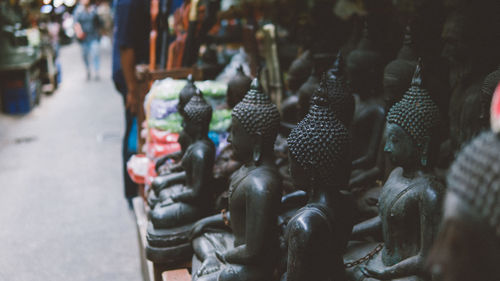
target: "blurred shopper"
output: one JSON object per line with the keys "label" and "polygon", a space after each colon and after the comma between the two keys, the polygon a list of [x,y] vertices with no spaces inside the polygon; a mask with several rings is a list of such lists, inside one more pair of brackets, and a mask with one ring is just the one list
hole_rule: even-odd
{"label": "blurred shopper", "polygon": [[125,111],[126,129],[123,141],[122,153],[123,159],[123,168],[125,187],[125,195],[131,207],[131,199],[136,196],[138,191],[137,185],[132,182],[126,170],[126,161],[136,152],[133,148],[137,146],[128,142],[135,138],[130,137],[132,130],[134,120],[138,106],[139,94],[137,90],[137,83],[135,75],[135,66],[139,64],[147,63],[149,59],[149,34],[150,30],[149,1],[141,0],[114,0],[114,9],[115,13],[114,17],[113,60],[113,79],[116,89],[122,94],[126,108]]}
{"label": "blurred shopper", "polygon": [[86,67],[87,75],[87,80],[91,80],[91,69],[93,68],[96,81],[100,78],[99,73],[100,62],[99,51],[100,28],[101,24],[96,7],[92,5],[90,0],[80,0],[79,4],[75,9],[74,16],[75,22],[74,24],[75,34],[82,48],[83,58]]}

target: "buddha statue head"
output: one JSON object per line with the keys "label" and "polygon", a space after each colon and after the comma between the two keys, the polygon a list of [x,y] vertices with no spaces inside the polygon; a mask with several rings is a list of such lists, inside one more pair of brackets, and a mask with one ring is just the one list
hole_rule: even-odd
{"label": "buddha statue head", "polygon": [[486,76],[483,82],[481,89],[480,101],[481,105],[481,111],[480,118],[485,121],[489,121],[490,115],[489,117],[489,112],[492,98],[495,91],[499,84],[500,80],[500,66],[499,68]]}
{"label": "buddha statue head", "polygon": [[326,86],[328,101],[332,111],[341,122],[347,127],[349,127],[353,118],[355,106],[354,98],[349,90],[346,79],[343,75],[343,67],[344,67],[342,55],[339,53],[331,69],[329,69],[320,84],[320,87],[324,87],[324,83]]}
{"label": "buddha statue head", "polygon": [[249,90],[252,80],[250,77],[246,76],[243,70],[243,66],[239,65],[236,75],[232,77],[228,84],[227,91],[227,98],[226,102],[229,107],[232,108],[241,101]]}
{"label": "buddha statue head", "polygon": [[294,183],[298,188],[325,187],[339,189],[345,187],[348,183],[351,171],[350,140],[349,134],[346,127],[336,118],[329,105],[327,93],[325,87],[321,87],[316,90],[312,100],[312,104],[307,115],[291,132],[288,138],[290,165],[290,172]]}
{"label": "buddha statue head", "polygon": [[396,59],[392,61],[385,67],[383,76],[384,98],[386,106],[386,109],[390,109],[396,102],[400,100],[408,88],[411,82],[417,62],[417,56],[413,47],[411,32],[409,26],[407,26],[404,38],[403,46],[400,50]]}
{"label": "buddha statue head", "polygon": [[203,97],[202,92],[197,88],[194,95],[184,107],[183,126],[183,130],[190,138],[195,140],[204,137],[208,134],[209,126],[212,116],[212,107],[207,103]]}
{"label": "buddha statue head", "polygon": [[287,82],[288,88],[291,92],[295,92],[299,89],[301,85],[305,83],[311,73],[313,66],[313,61],[311,52],[308,50],[303,53],[296,59],[292,63],[289,69],[288,73]]}
{"label": "buddha statue head", "polygon": [[187,82],[185,86],[182,88],[179,94],[179,99],[177,107],[177,109],[181,116],[183,116],[185,112],[184,113],[184,108],[186,105],[195,94],[197,89],[195,85],[194,84],[194,80],[192,74],[189,74],[187,78]]}
{"label": "buddha statue head", "polygon": [[236,158],[243,163],[248,163],[253,162],[258,164],[264,155],[268,156],[273,155],[274,144],[278,132],[280,121],[280,116],[276,105],[272,103],[270,97],[264,92],[257,77],[252,82],[250,89],[245,96],[242,101],[235,106],[232,112],[232,121],[231,132],[228,140],[233,146]]}
{"label": "buddha statue head", "polygon": [[301,86],[297,92],[298,100],[298,110],[299,120],[304,118],[307,113],[310,106],[310,102],[314,92],[319,85],[321,77],[321,73],[319,73],[315,67],[312,71],[306,82]]}
{"label": "buddha statue head", "polygon": [[346,73],[349,84],[355,93],[360,95],[362,97],[366,97],[370,96],[372,97],[380,92],[382,82],[383,62],[381,54],[376,50],[375,45],[370,37],[368,26],[365,21],[365,27],[363,32],[363,36],[355,50],[349,53],[346,60]]}
{"label": "buddha statue head", "polygon": [[448,186],[444,207],[444,213],[442,227],[429,258],[429,267],[432,274],[443,281],[464,281],[481,280],[492,281],[500,279],[500,269],[497,264],[500,257],[500,131],[498,124],[500,120],[500,96],[497,91],[492,103],[491,114],[491,131],[484,132],[476,138],[462,150],[451,167],[447,180]]}
{"label": "buddha statue head", "polygon": [[425,168],[430,166],[434,163],[436,152],[438,145],[437,131],[440,123],[440,115],[438,107],[429,95],[428,91],[422,87],[421,66],[421,61],[416,68],[411,84],[411,86],[401,100],[392,106],[387,116],[386,133],[386,143],[384,149],[395,166],[400,166],[406,169],[412,170]]}

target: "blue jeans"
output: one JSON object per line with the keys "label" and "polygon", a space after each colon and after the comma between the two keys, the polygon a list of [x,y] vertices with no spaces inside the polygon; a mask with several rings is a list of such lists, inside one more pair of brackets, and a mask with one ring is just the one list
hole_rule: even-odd
{"label": "blue jeans", "polygon": [[91,63],[93,64],[93,68],[96,74],[100,73],[99,72],[100,63],[99,46],[99,42],[96,38],[92,40],[86,40],[80,43],[80,44],[82,48],[83,59],[86,67],[87,73],[89,74],[91,70]]}

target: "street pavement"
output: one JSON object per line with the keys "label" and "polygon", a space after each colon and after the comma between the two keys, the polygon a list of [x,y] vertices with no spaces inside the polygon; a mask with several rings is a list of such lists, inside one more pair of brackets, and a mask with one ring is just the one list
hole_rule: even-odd
{"label": "street pavement", "polygon": [[61,48],[60,55],[62,70],[62,84],[54,94],[42,97],[40,104],[29,114],[22,116],[11,116],[0,113],[0,281],[67,281],[101,281],[136,281],[141,280],[139,253],[133,214],[129,209],[123,195],[121,163],[121,139],[124,129],[123,103],[120,95],[115,91],[111,79],[111,64],[110,47],[101,48],[101,81],[87,81],[79,46],[74,44]]}

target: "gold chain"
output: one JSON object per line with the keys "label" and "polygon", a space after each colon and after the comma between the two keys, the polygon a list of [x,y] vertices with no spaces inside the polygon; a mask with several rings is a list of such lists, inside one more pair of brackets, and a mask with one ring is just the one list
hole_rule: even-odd
{"label": "gold chain", "polygon": [[365,262],[369,260],[379,252],[382,250],[384,244],[382,243],[381,243],[373,250],[365,256],[355,261],[346,263],[344,265],[345,268],[350,268],[356,266]]}

